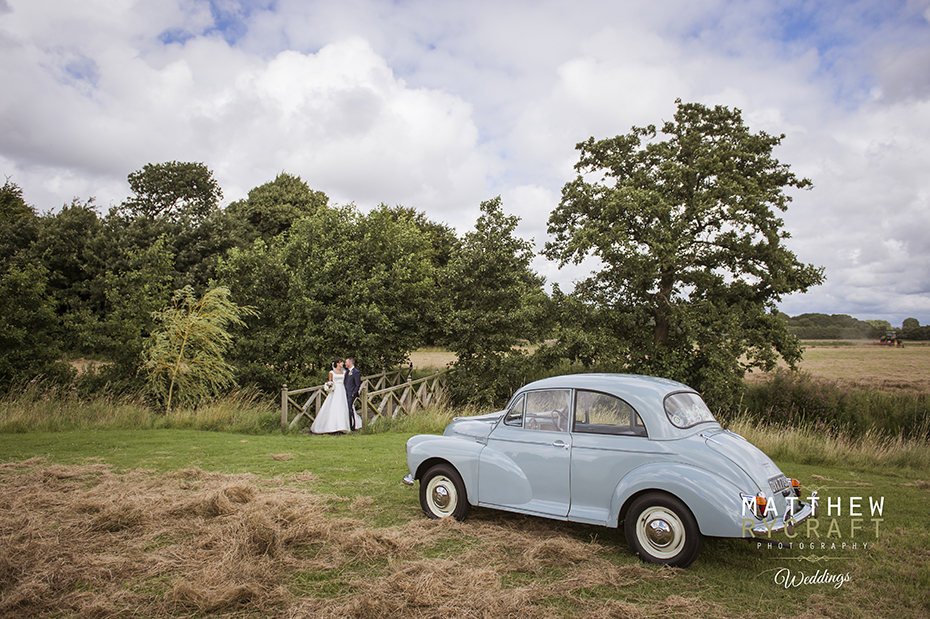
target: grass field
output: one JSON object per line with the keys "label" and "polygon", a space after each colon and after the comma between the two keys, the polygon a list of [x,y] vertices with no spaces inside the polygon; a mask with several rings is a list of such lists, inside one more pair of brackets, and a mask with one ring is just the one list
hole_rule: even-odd
{"label": "grass field", "polygon": [[[890,471],[869,473],[780,461],[782,468],[843,507],[820,520],[817,530],[768,541],[708,540],[699,560],[686,571],[640,564],[617,531],[477,509],[466,523],[429,521],[419,510],[416,490],[402,485],[404,433],[331,437],[254,435],[152,429],[145,432],[73,432],[0,435],[0,479],[4,487],[0,520],[0,612],[1,616],[82,617],[614,617],[913,617],[930,615],[930,516],[925,509],[930,482]],[[784,586],[784,572],[849,576],[849,582]],[[882,514],[870,514],[870,498],[883,501]],[[849,516],[850,498],[862,509],[861,519]]]}
{"label": "grass field", "polygon": [[[820,341],[805,343],[804,356],[799,368],[817,378],[834,381],[845,387],[891,391],[900,391],[916,394],[930,394],[930,346],[909,344],[902,348],[874,345],[863,342],[839,342]],[[749,380],[762,380],[766,375],[757,373],[749,376]]]}
{"label": "grass field", "polygon": [[455,354],[439,348],[423,348],[411,353],[410,359],[415,368],[424,370],[429,369],[440,370],[456,360]]}
{"label": "grass field", "polygon": [[[930,617],[930,445],[873,436],[854,441],[804,430],[772,430],[738,419],[732,426],[773,456],[783,470],[823,497],[816,529],[803,524],[794,538],[781,534],[770,541],[708,540],[697,562],[685,571],[646,565],[631,555],[620,531],[476,509],[465,523],[429,521],[419,509],[417,490],[399,482],[405,473],[404,442],[416,430],[397,423],[387,433],[332,436],[227,433],[186,430],[180,418],[171,429],[98,429],[69,422],[68,431],[0,433],[0,617],[108,618],[113,617],[324,617],[395,618],[725,617]],[[870,389],[930,393],[930,347],[817,346],[809,345],[801,368],[816,376]],[[416,367],[445,367],[449,353],[426,350],[414,354]],[[104,402],[83,415],[107,415],[126,405]],[[70,419],[83,414],[77,401],[57,413]],[[243,429],[265,424],[242,419]]]}
{"label": "grass field", "polygon": [[[845,386],[856,388],[902,391],[917,394],[930,394],[930,346],[923,343],[909,343],[902,348],[874,345],[864,341],[804,341],[805,353],[799,368],[817,378],[836,381]],[[440,349],[421,349],[411,354],[411,361],[417,369],[441,369],[455,360],[455,355]],[[765,374],[755,373],[748,376],[749,381],[764,380]]]}

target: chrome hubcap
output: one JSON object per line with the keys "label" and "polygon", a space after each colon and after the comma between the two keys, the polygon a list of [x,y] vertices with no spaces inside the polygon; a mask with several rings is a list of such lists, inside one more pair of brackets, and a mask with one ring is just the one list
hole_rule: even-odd
{"label": "chrome hubcap", "polygon": [[452,481],[447,476],[439,475],[432,478],[428,483],[426,489],[426,497],[429,504],[429,510],[437,517],[442,518],[452,515],[456,508],[458,499],[456,490]]}
{"label": "chrome hubcap", "polygon": [[671,559],[681,552],[686,542],[684,526],[679,517],[671,510],[658,506],[652,506],[647,508],[640,514],[636,528],[636,535],[642,548],[653,557],[660,559]]}
{"label": "chrome hubcap", "polygon": [[448,507],[450,500],[449,492],[445,487],[440,485],[433,488],[432,499],[433,503],[439,508],[444,510]]}
{"label": "chrome hubcap", "polygon": [[652,545],[658,548],[664,548],[673,542],[674,536],[670,525],[662,519],[656,519],[649,521],[646,525],[646,535]]}

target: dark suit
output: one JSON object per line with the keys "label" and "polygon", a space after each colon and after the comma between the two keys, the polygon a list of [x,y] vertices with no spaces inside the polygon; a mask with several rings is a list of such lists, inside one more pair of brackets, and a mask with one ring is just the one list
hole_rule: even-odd
{"label": "dark suit", "polygon": [[347,370],[347,374],[344,381],[348,403],[349,417],[350,430],[356,430],[355,423],[354,402],[359,393],[361,382],[360,371],[355,367]]}

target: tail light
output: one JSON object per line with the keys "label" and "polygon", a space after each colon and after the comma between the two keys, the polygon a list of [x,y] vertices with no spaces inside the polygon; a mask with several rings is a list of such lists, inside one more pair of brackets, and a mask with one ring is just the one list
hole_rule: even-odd
{"label": "tail light", "polygon": [[741,493],[740,497],[743,503],[744,507],[751,511],[752,515],[758,519],[763,519],[767,508],[767,500],[763,494],[760,492],[754,496]]}

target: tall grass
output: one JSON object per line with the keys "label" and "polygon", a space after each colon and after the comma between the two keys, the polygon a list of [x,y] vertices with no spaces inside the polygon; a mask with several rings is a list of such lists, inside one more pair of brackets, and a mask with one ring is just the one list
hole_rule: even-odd
{"label": "tall grass", "polygon": [[853,436],[864,436],[870,433],[893,437],[925,439],[930,438],[930,405],[927,394],[916,395],[908,393],[846,388],[834,381],[814,379],[809,373],[778,370],[766,381],[748,385],[740,406],[740,413],[746,413],[762,423],[791,427],[808,427],[817,431],[838,431]]}
{"label": "tall grass", "polygon": [[[736,415],[720,415],[724,426],[740,434],[775,459],[815,465],[849,466],[864,469],[886,469],[930,471],[930,414],[918,414],[923,400],[876,392],[853,394],[801,377],[793,387],[784,382],[774,382],[755,392],[757,409],[744,405]],[[279,432],[280,414],[274,399],[254,391],[239,391],[196,408],[178,408],[167,414],[157,410],[140,394],[81,397],[76,391],[36,383],[0,398],[0,433],[53,432],[73,430],[123,430],[178,429],[220,431],[248,434],[271,434]],[[367,424],[361,433],[441,434],[454,417],[469,416],[490,411],[484,409],[453,407],[446,403],[440,403],[407,416],[377,419]],[[798,391],[788,399],[797,407],[792,415],[781,415],[776,407],[783,399],[765,396],[776,388]],[[882,412],[899,423],[898,432],[889,432],[890,425],[868,424]],[[855,423],[843,423],[844,416],[865,402],[863,419]],[[758,402],[769,402],[766,406],[759,415]],[[910,427],[899,422],[913,417]]]}
{"label": "tall grass", "polygon": [[720,415],[723,424],[743,436],[773,458],[806,464],[843,466],[861,469],[885,469],[930,471],[930,405],[926,394],[916,395],[908,393],[846,388],[833,381],[816,379],[807,373],[778,370],[767,381],[748,385],[738,412]]}
{"label": "tall grass", "polygon": [[[82,395],[75,389],[36,381],[9,393],[0,400],[0,433],[53,432],[76,430],[125,430],[178,429],[220,431],[248,434],[267,434],[280,432],[280,413],[277,400],[257,391],[239,390],[196,407],[178,407],[167,413],[160,410],[141,393]],[[369,434],[389,432],[406,433],[441,433],[455,416],[467,416],[484,412],[468,407],[454,409],[446,403],[442,402],[425,409],[419,409],[412,415],[377,419],[367,424],[362,433]]]}
{"label": "tall grass", "polygon": [[923,427],[923,438],[907,438],[902,435],[892,436],[873,428],[860,435],[854,435],[842,430],[827,430],[810,423],[804,423],[794,426],[761,422],[752,414],[744,411],[732,418],[724,421],[723,425],[746,439],[774,459],[812,465],[834,466],[862,470],[887,470],[930,472],[930,442],[927,438],[930,427]]}
{"label": "tall grass", "polygon": [[456,417],[463,417],[476,415],[493,411],[471,407],[461,407],[455,408],[445,402],[441,402],[426,409],[419,408],[413,414],[400,416],[396,418],[378,418],[367,424],[362,431],[363,434],[376,434],[388,432],[419,434],[442,434],[446,426]]}
{"label": "tall grass", "polygon": [[279,413],[269,399],[255,391],[238,391],[198,407],[177,408],[166,414],[155,409],[142,393],[105,394],[83,397],[74,389],[36,382],[10,392],[0,400],[0,433],[11,433],[37,431],[52,432],[72,430],[121,430],[174,429],[217,430],[250,434],[267,433],[279,428]]}

